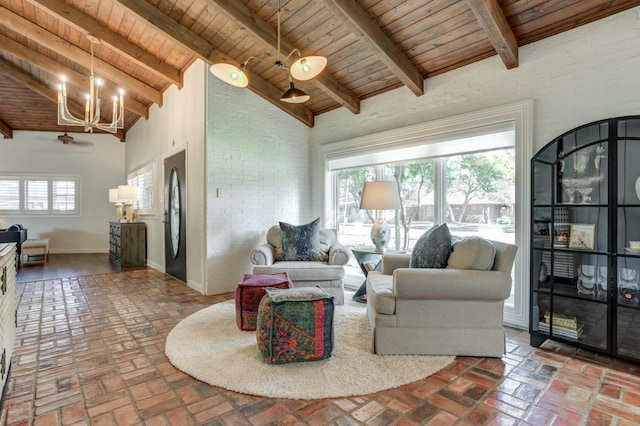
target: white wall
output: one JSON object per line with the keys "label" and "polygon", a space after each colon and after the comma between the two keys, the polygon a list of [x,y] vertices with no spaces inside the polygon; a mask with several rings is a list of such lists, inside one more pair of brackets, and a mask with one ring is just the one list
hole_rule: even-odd
{"label": "white wall", "polygon": [[[534,99],[534,153],[554,137],[579,125],[605,118],[626,115],[640,114],[640,41],[639,7],[632,9],[538,42],[519,48],[520,66],[508,71],[497,55],[482,61],[445,74],[425,80],[425,95],[417,98],[405,87],[362,101],[361,114],[355,115],[342,108],[323,114],[316,118],[316,125],[312,131],[314,168],[313,177],[314,193],[318,192],[323,180],[323,161],[318,152],[318,146],[370,134],[528,99]],[[314,198],[314,208],[320,208],[322,200]]]}
{"label": "white wall", "polygon": [[186,150],[187,258],[187,285],[201,292],[205,293],[205,251],[206,243],[204,210],[205,198],[204,182],[205,122],[205,75],[206,69],[203,62],[197,60],[187,71],[184,76],[184,84],[182,89],[172,86],[164,92],[162,108],[155,105],[149,110],[149,120],[140,119],[127,134],[126,151],[126,173],[150,162],[155,165],[154,208],[156,214],[139,217],[147,224],[147,265],[165,271],[164,248],[164,226],[162,222],[164,209],[163,165],[164,159],[182,150]]}
{"label": "white wall", "polygon": [[70,133],[78,142],[93,142],[93,145],[64,145],[56,139],[60,133],[14,131],[13,139],[0,140],[0,174],[6,173],[58,175],[78,175],[81,180],[81,215],[64,217],[26,215],[16,216],[0,215],[0,228],[4,228],[18,222],[28,229],[28,238],[49,238],[50,253],[107,253],[109,249],[109,220],[115,220],[115,206],[108,202],[108,189],[124,183],[124,161],[125,145],[112,135],[102,134]]}
{"label": "white wall", "polygon": [[250,273],[252,269],[249,259],[250,252],[257,245],[265,241],[266,230],[281,221],[297,224],[307,223],[321,215],[321,210],[310,211],[310,152],[309,148],[310,130],[303,124],[248,90],[236,88],[224,83],[208,73],[207,148],[206,156],[207,226],[208,243],[207,258],[207,294],[215,294],[234,290],[243,273]]}

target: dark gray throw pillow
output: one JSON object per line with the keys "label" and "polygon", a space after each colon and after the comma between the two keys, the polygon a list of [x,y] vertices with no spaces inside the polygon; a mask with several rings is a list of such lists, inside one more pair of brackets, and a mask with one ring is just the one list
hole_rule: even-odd
{"label": "dark gray throw pillow", "polygon": [[411,254],[410,265],[411,268],[445,268],[452,249],[452,238],[449,230],[446,224],[434,226],[425,232],[417,241]]}
{"label": "dark gray throw pillow", "polygon": [[320,246],[319,229],[320,231],[320,218],[317,219],[308,224],[297,226],[282,222],[280,222],[280,226],[282,237],[282,254],[279,260],[286,261],[322,261]]}

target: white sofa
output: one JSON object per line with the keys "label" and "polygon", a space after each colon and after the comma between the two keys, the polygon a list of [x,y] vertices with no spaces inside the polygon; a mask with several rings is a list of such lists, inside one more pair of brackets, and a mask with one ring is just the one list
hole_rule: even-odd
{"label": "white sofa", "polygon": [[[505,353],[505,334],[503,326],[503,314],[504,302],[510,295],[512,283],[511,272],[517,249],[514,245],[490,240],[495,248],[495,256],[489,270],[442,268],[409,268],[410,255],[384,254],[381,272],[371,271],[367,279],[367,312],[372,331],[372,351],[379,354],[421,354],[499,357]],[[456,243],[450,258],[456,257],[468,266],[470,259],[487,259],[482,254],[466,252],[460,245],[456,254]]]}
{"label": "white sofa", "polygon": [[273,226],[267,231],[266,242],[255,248],[251,253],[251,261],[254,265],[252,274],[270,274],[282,272],[287,272],[295,287],[319,286],[334,296],[334,304],[340,305],[344,304],[344,289],[343,285],[344,265],[349,262],[350,251],[344,246],[337,242],[336,230],[328,229],[320,229],[320,245],[323,261],[280,261],[281,243],[281,231],[279,226]]}

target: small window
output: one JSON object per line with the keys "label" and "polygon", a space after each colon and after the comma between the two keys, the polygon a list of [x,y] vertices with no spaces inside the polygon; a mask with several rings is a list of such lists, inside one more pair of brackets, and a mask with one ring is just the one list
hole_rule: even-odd
{"label": "small window", "polygon": [[140,214],[154,214],[154,193],[153,188],[154,168],[152,163],[140,167],[129,174],[127,180],[128,185],[133,185],[139,187],[139,195],[140,199],[138,201],[134,201],[133,208],[135,210]]}
{"label": "small window", "polygon": [[79,178],[75,177],[27,176],[6,176],[0,178],[0,214],[10,215],[23,214],[31,214],[44,215],[48,214],[77,215],[79,211]]}

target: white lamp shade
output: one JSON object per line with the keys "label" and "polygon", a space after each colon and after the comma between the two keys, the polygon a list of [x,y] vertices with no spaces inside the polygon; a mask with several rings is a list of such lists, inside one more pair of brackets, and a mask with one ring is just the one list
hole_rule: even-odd
{"label": "white lamp shade", "polygon": [[117,191],[118,189],[118,197],[120,201],[134,201],[139,200],[139,192],[137,186],[123,185],[119,185]]}
{"label": "white lamp shade", "polygon": [[307,56],[299,59],[292,64],[290,68],[290,72],[293,78],[302,81],[309,80],[317,76],[324,69],[327,64],[327,59],[322,56]]}
{"label": "white lamp shade", "polygon": [[118,197],[118,189],[116,188],[112,188],[114,189],[109,189],[109,202],[112,203],[116,203],[120,202],[119,198]]}
{"label": "white lamp shade", "polygon": [[384,210],[399,209],[401,205],[396,183],[392,181],[368,181],[370,182],[365,182],[360,204],[360,209],[375,210]]}
{"label": "white lamp shade", "polygon": [[236,87],[244,88],[248,86],[248,79],[246,75],[238,66],[226,63],[219,63],[213,64],[210,68],[210,72],[216,77],[225,82]]}

